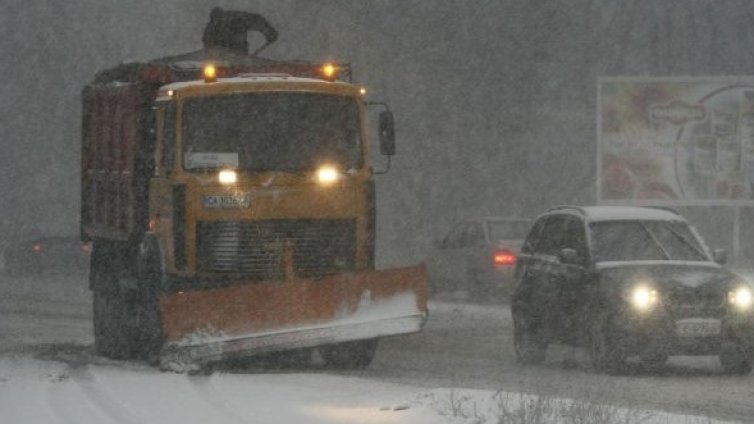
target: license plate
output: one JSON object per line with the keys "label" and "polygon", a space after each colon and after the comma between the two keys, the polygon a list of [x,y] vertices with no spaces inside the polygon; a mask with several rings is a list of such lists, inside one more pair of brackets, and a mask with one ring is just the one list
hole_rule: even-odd
{"label": "license plate", "polygon": [[681,337],[697,337],[712,336],[721,334],[721,320],[717,319],[685,319],[676,321],[676,326],[677,334]]}
{"label": "license plate", "polygon": [[241,195],[207,195],[203,196],[203,207],[209,209],[241,208],[248,208],[250,205],[250,196],[246,193]]}

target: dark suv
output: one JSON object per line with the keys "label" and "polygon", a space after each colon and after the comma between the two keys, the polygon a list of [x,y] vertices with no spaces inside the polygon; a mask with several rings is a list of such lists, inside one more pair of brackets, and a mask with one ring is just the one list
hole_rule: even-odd
{"label": "dark suv", "polygon": [[754,354],[754,301],[751,287],[744,279],[721,266],[725,261],[724,250],[709,251],[695,230],[677,213],[656,208],[596,206],[590,207],[569,207],[555,207],[536,219],[522,247],[515,274],[517,283],[512,300],[515,351],[518,362],[535,365],[544,361],[549,342],[559,342],[587,348],[593,365],[597,370],[614,372],[622,369],[629,356],[636,355],[647,365],[659,366],[671,355],[717,355],[726,373],[747,374],[751,371]]}

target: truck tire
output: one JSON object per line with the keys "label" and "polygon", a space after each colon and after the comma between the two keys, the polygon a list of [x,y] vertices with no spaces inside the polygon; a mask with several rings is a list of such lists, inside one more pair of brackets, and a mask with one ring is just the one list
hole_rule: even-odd
{"label": "truck tire", "polygon": [[304,368],[310,365],[313,351],[313,348],[299,348],[301,349],[296,349],[269,354],[267,358],[273,367],[286,369],[293,368]]}
{"label": "truck tire", "polygon": [[135,316],[138,324],[135,330],[134,342],[135,357],[153,362],[157,361],[163,342],[159,304],[159,297],[165,286],[165,276],[162,255],[158,240],[151,235],[147,235],[139,248],[136,261],[137,292],[135,306]]}
{"label": "truck tire", "polygon": [[361,369],[370,365],[376,353],[378,345],[378,339],[371,339],[369,340],[347,342],[321,347],[320,346],[319,351],[327,367],[338,369]]}
{"label": "truck tire", "polygon": [[129,310],[127,301],[117,286],[117,271],[114,259],[115,250],[111,243],[105,242],[97,242],[94,247],[91,258],[90,277],[90,282],[93,292],[93,318],[95,345],[95,350],[97,354],[114,359],[130,359],[132,355],[132,340],[128,317]]}

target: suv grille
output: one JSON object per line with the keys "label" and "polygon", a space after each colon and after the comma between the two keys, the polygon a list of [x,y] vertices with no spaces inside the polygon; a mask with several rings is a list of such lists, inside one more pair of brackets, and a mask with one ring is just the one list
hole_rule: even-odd
{"label": "suv grille", "polygon": [[199,272],[213,272],[234,274],[253,279],[280,279],[284,277],[283,251],[285,243],[292,243],[294,251],[293,257],[296,274],[301,277],[308,277],[355,269],[355,252],[356,240],[354,219],[333,219],[329,220],[309,219],[304,220],[226,221],[202,221],[197,223],[197,263]]}
{"label": "suv grille", "polygon": [[668,293],[669,306],[672,315],[674,319],[679,319],[697,317],[719,317],[722,315],[724,306],[724,299],[721,291],[704,288],[676,287]]}

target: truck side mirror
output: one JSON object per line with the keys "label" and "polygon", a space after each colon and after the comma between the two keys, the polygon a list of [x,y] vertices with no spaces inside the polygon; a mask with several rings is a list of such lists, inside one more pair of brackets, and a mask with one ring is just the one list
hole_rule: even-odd
{"label": "truck side mirror", "polygon": [[724,249],[714,249],[713,254],[713,260],[717,263],[721,265],[727,263],[727,251]]}
{"label": "truck side mirror", "polygon": [[395,154],[396,147],[395,146],[395,136],[394,115],[388,110],[384,110],[379,115],[379,130],[380,150],[382,155],[391,156]]}

